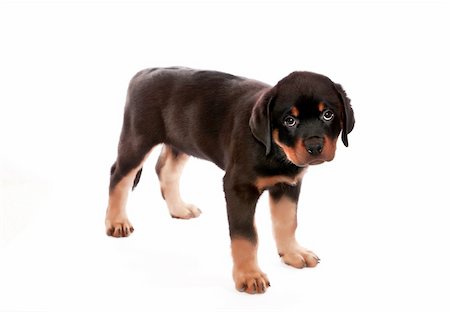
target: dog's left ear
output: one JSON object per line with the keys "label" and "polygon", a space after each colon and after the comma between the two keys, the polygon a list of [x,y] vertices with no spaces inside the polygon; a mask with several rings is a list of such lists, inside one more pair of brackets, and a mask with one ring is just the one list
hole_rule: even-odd
{"label": "dog's left ear", "polygon": [[347,135],[353,130],[355,122],[354,113],[352,107],[350,103],[350,99],[347,96],[345,91],[340,84],[334,83],[335,88],[338,93],[344,109],[343,124],[342,134],[341,136],[343,144],[347,147],[348,147],[348,139]]}
{"label": "dog's left ear", "polygon": [[266,151],[266,156],[270,153],[271,147],[271,120],[270,116],[271,104],[274,98],[273,94],[272,89],[267,92],[261,96],[254,106],[252,112],[249,123],[250,128],[254,137],[263,144],[265,145]]}

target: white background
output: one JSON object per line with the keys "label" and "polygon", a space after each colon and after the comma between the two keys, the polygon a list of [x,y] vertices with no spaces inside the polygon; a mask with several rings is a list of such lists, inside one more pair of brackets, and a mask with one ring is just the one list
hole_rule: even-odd
{"label": "white background", "polygon": [[[0,311],[286,311],[450,311],[449,190],[449,58],[449,6],[442,1],[391,1],[299,2],[213,1],[145,3],[141,2],[7,1],[0,6]],[[185,199],[198,205],[204,212],[199,219],[187,221],[171,219],[163,202],[154,170],[157,151],[148,160],[139,186],[129,199],[128,212],[136,231],[129,239],[115,239],[105,236],[103,223],[107,200],[109,169],[114,160],[128,81],[136,71],[147,67],[176,65],[225,71],[274,84],[293,70],[317,71],[342,84],[352,100],[356,119],[355,129],[349,136],[349,149],[340,144],[334,162],[311,168],[305,178],[300,201],[298,238],[302,244],[316,252],[323,260],[316,269],[295,270],[280,262],[273,243],[266,194],[261,198],[256,217],[260,237],[259,262],[273,284],[265,295],[251,296],[236,292],[232,281],[228,231],[221,182],[223,173],[213,165],[193,158],[188,164],[182,179],[182,192]]]}

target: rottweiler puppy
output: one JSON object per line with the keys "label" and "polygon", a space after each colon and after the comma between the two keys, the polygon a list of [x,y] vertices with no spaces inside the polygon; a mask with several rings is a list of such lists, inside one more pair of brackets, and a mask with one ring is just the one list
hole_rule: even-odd
{"label": "rottweiler puppy", "polygon": [[138,184],[144,161],[155,146],[164,144],[156,166],[162,194],[172,217],[186,219],[197,217],[202,213],[196,206],[186,203],[180,198],[179,179],[183,168],[190,155],[210,161],[225,171],[223,185],[226,201],[233,262],[233,277],[236,289],[250,293],[263,293],[270,285],[268,278],[260,269],[257,260],[258,237],[254,224],[255,208],[259,197],[265,190],[269,191],[270,205],[274,235],[279,255],[286,264],[299,268],[316,266],[320,259],[312,252],[300,246],[295,237],[297,222],[297,205],[302,178],[309,166],[323,163],[334,159],[337,140],[340,133],[344,145],[348,146],[348,134],[352,131],[355,120],[350,101],[342,87],[325,76],[310,72],[296,71],[282,79],[273,87],[261,82],[220,72],[174,67],[147,69],[139,72],[132,79],[129,85],[117,158],[111,169],[108,206],[105,221],[107,234],[114,237],[127,237],[135,230],[126,216],[127,193]]}

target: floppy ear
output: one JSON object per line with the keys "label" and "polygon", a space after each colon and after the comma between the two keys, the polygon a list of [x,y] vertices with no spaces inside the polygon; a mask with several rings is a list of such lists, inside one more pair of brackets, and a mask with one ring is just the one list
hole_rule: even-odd
{"label": "floppy ear", "polygon": [[265,145],[266,149],[266,156],[270,153],[271,147],[271,134],[270,107],[273,100],[272,92],[268,91],[260,97],[254,106],[252,112],[249,123],[250,128],[254,137],[259,141]]}
{"label": "floppy ear", "polygon": [[340,84],[335,83],[334,85],[336,90],[338,93],[344,109],[343,128],[341,137],[344,145],[348,148],[348,139],[347,135],[353,130],[355,122],[354,113],[350,103],[350,99],[347,97],[346,93]]}

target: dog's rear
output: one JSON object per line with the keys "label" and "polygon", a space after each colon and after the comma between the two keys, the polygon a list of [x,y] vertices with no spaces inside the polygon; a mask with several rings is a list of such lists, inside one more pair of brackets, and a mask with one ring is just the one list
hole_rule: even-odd
{"label": "dog's rear", "polygon": [[[259,92],[268,86],[262,83],[224,73],[212,71],[199,71],[186,68],[173,67],[171,68],[154,68],[141,71],[134,76],[129,85],[122,129],[119,143],[117,160],[111,168],[110,191],[110,199],[107,216],[107,234],[114,236],[127,236],[134,230],[127,218],[125,211],[126,193],[124,189],[134,189],[139,182],[144,161],[154,146],[162,143],[166,146],[160,156],[156,170],[160,179],[162,189],[168,189],[166,180],[176,180],[171,184],[175,191],[162,192],[165,199],[169,198],[169,209],[172,216],[180,218],[198,216],[199,210],[186,204],[180,199],[177,181],[188,155],[211,161],[224,170],[229,157],[228,148],[237,119],[248,119],[251,113],[252,106]],[[167,192],[176,194],[167,197]],[[121,191],[116,191],[118,184]],[[168,168],[163,170],[165,163]]]}

